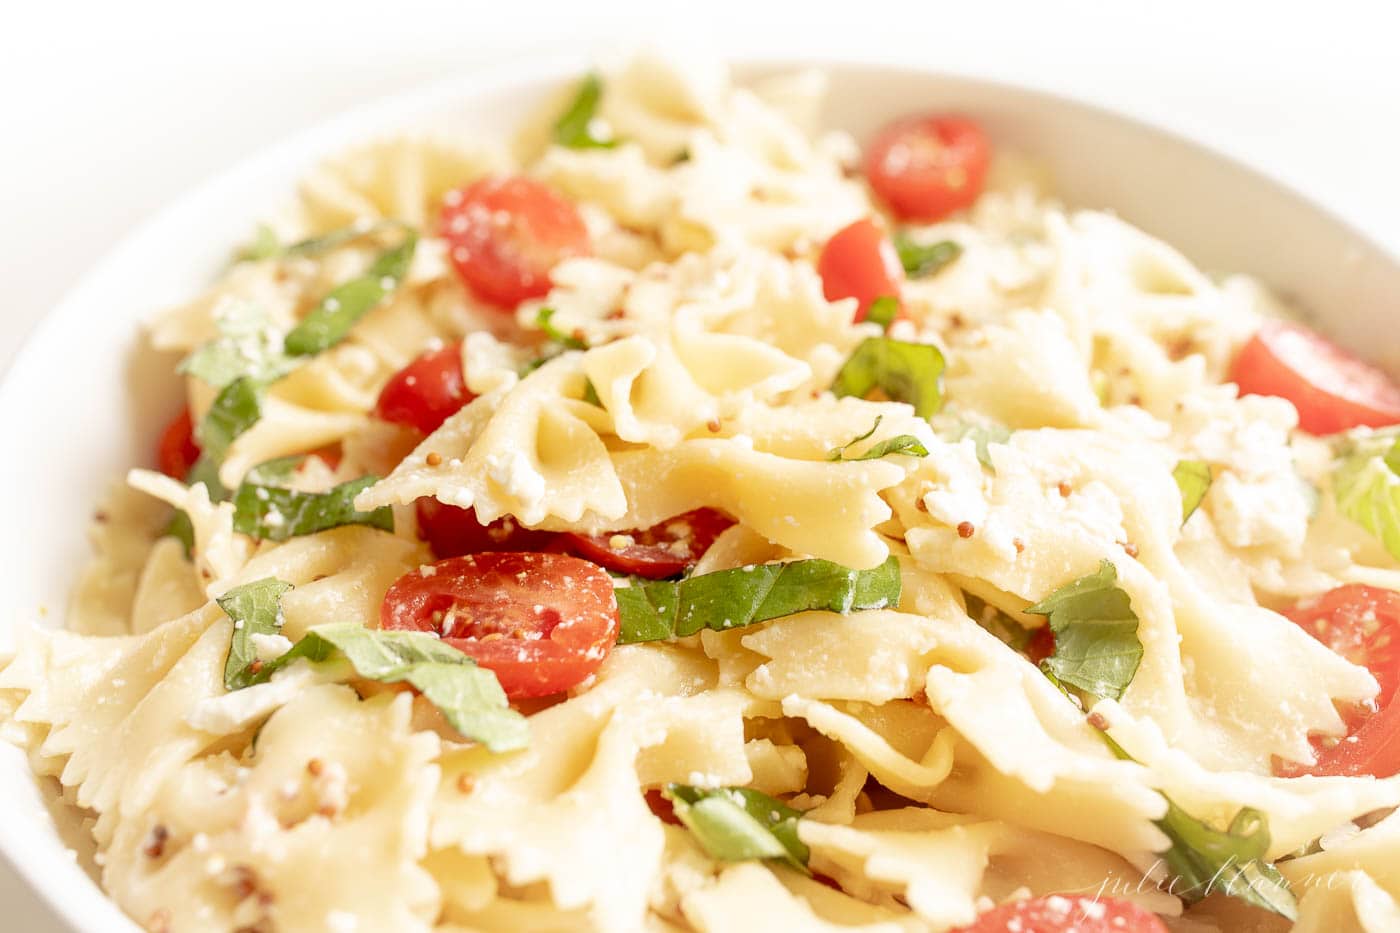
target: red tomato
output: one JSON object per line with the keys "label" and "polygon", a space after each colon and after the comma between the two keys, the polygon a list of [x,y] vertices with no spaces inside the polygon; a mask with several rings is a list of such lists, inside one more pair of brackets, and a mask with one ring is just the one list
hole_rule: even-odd
{"label": "red tomato", "polygon": [[526,299],[543,296],[551,287],[549,272],[561,259],[589,254],[588,230],[574,205],[545,184],[522,176],[486,178],[447,196],[441,219],[441,234],[448,244],[450,257],[462,281],[481,298],[508,311]]}
{"label": "red tomato", "polygon": [[[650,579],[660,579],[676,575],[693,565],[722,532],[734,524],[731,518],[713,509],[703,508],[673,517],[642,531],[593,535],[562,533],[557,542],[561,549],[577,555],[615,572],[631,574]],[[612,541],[620,534],[631,542],[619,541],[620,547],[613,548]]]}
{"label": "red tomato", "polygon": [[991,154],[991,147],[979,123],[963,117],[942,115],[923,115],[903,118],[888,125],[877,134],[866,152],[865,171],[873,190],[902,219],[918,221],[936,221],[957,210],[969,207],[982,192]]}
{"label": "red tomato", "polygon": [[455,342],[439,349],[426,351],[390,378],[381,391],[376,404],[376,415],[386,421],[411,426],[426,434],[432,433],[449,417],[475,397],[466,389],[462,367],[460,342]]}
{"label": "red tomato", "polygon": [[598,566],[563,554],[494,552],[452,558],[434,563],[426,576],[423,569],[408,572],[389,588],[381,608],[381,629],[431,631],[494,672],[511,700],[556,694],[577,685],[597,670],[615,643],[619,625],[612,579]]}
{"label": "red tomato", "polygon": [[343,451],[340,443],[332,443],[310,452],[309,456],[315,457],[321,460],[329,470],[337,470],[343,458]]}
{"label": "red tomato", "polygon": [[179,480],[184,481],[189,471],[200,456],[200,449],[194,440],[191,414],[187,407],[169,423],[162,433],[158,447],[158,462],[160,470],[167,475]]}
{"label": "red tomato", "polygon": [[1031,662],[1037,665],[1054,654],[1055,646],[1054,634],[1048,624],[1035,629],[1032,633],[1026,648],[1026,653]]}
{"label": "red tomato", "polygon": [[440,559],[490,551],[538,551],[544,549],[556,535],[521,527],[512,516],[505,516],[487,525],[482,525],[477,519],[474,511],[442,503],[431,497],[417,499],[416,510],[420,535],[429,543],[435,556]]}
{"label": "red tomato", "polygon": [[1326,738],[1312,740],[1318,763],[1310,767],[1285,763],[1278,768],[1279,773],[1292,777],[1300,774],[1390,776],[1400,772],[1400,704],[1397,700],[1397,690],[1400,686],[1400,593],[1363,585],[1346,585],[1282,611],[1285,615],[1324,644],[1347,659],[1370,670],[1380,686],[1375,707],[1355,707],[1342,711],[1350,734],[1338,743]]}
{"label": "red tomato", "polygon": [[1268,321],[1246,345],[1233,363],[1231,378],[1238,386],[1240,393],[1283,397],[1297,407],[1300,428],[1314,435],[1327,435],[1361,426],[1381,427],[1400,423],[1400,388],[1384,372],[1353,356],[1307,328],[1291,322]]}
{"label": "red tomato", "polygon": [[899,297],[905,276],[903,268],[891,242],[870,219],[861,219],[850,224],[836,233],[827,241],[818,260],[817,269],[822,279],[824,295],[829,302],[852,297],[860,302],[853,321],[859,322],[865,320],[874,301],[883,296]]}
{"label": "red tomato", "polygon": [[653,815],[665,823],[672,825],[682,825],[680,819],[675,816],[673,804],[663,793],[660,789],[650,789],[645,792],[645,800]]}
{"label": "red tomato", "polygon": [[1167,927],[1157,915],[1127,900],[1076,895],[1050,895],[1008,902],[981,914],[973,924],[959,929],[953,933],[1007,933],[1010,929],[1022,933],[1167,933]]}

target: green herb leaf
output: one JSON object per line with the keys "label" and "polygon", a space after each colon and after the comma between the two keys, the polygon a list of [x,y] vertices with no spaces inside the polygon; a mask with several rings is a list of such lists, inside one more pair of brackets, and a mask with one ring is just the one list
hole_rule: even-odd
{"label": "green herb leaf", "polygon": [[1144,652],[1137,634],[1139,619],[1132,610],[1128,594],[1116,585],[1116,568],[1107,560],[1102,560],[1098,572],[1065,585],[1025,612],[1047,616],[1055,639],[1055,652],[1041,663],[1042,668],[1059,680],[1101,697],[1120,698],[1135,674]]}
{"label": "green herb leaf", "polygon": [[961,245],[953,241],[945,240],[926,245],[918,244],[903,231],[895,233],[894,246],[906,273],[911,277],[920,278],[933,275],[958,258],[963,252]]}
{"label": "green herb leaf", "polygon": [[543,331],[550,340],[570,350],[588,350],[588,344],[583,340],[562,331],[552,324],[552,319],[555,313],[555,309],[548,307],[541,307],[538,312],[536,318],[536,326]]}
{"label": "green herb leaf", "polygon": [[1297,905],[1287,881],[1266,856],[1271,839],[1265,814],[1253,808],[1242,808],[1223,832],[1185,812],[1168,798],[1168,813],[1157,824],[1171,840],[1173,846],[1161,855],[1173,877],[1167,890],[1190,903],[1196,903],[1215,891],[1294,920],[1297,915]]}
{"label": "green herb leaf", "polygon": [[616,140],[604,139],[594,135],[593,123],[603,90],[601,79],[596,74],[590,73],[583,79],[573,100],[554,125],[552,133],[553,142],[571,148],[610,148],[616,145]]}
{"label": "green herb leaf", "polygon": [[288,354],[301,356],[319,353],[342,341],[357,321],[399,287],[407,274],[417,244],[417,232],[408,229],[402,244],[381,254],[364,274],[335,287],[285,338],[285,349]]}
{"label": "green herb leaf", "polygon": [[286,654],[260,667],[249,683],[263,683],[277,671],[299,659],[320,663],[344,657],[359,677],[387,684],[406,682],[433,704],[460,734],[497,752],[523,748],[529,743],[529,725],[523,716],[511,708],[494,673],[479,666],[468,656],[435,636],[423,632],[373,630],[351,622],[312,627]]}
{"label": "green herb leaf", "polygon": [[936,412],[942,405],[942,378],[945,362],[941,352],[933,345],[899,341],[886,337],[872,337],[863,341],[841,368],[832,387],[833,392],[837,397],[852,396],[864,398],[875,389],[882,390],[890,399],[912,404],[918,417],[927,418]]}
{"label": "green herb leaf", "polygon": [[585,379],[582,401],[600,408],[603,407],[601,400],[597,393],[596,388],[590,379]]}
{"label": "green herb leaf", "polygon": [[694,576],[678,581],[639,582],[616,590],[620,622],[619,645],[693,635],[703,629],[722,631],[810,610],[826,610],[840,613],[897,606],[902,588],[898,560],[892,556],[878,568],[858,572],[826,560],[810,559],[778,564],[755,565]]}
{"label": "green herb leaf", "polygon": [[224,673],[225,688],[230,691],[244,688],[260,681],[254,668],[266,667],[258,664],[253,638],[255,634],[270,635],[279,633],[283,623],[280,601],[284,593],[292,588],[291,584],[269,577],[235,587],[217,599],[218,606],[234,621],[234,629]]}
{"label": "green herb leaf", "polygon": [[806,866],[811,852],[798,836],[798,822],[803,813],[763,793],[745,788],[699,788],[671,783],[664,790],[664,796],[672,802],[676,817],[687,827],[709,856],[720,861],[744,861],[762,859],[777,859],[804,873],[810,874]]}
{"label": "green herb leaf", "polygon": [[1013,649],[1024,654],[1029,646],[1034,633],[1022,625],[1008,614],[977,596],[964,592],[968,616],[981,626]]}
{"label": "green herb leaf", "polygon": [[238,254],[238,260],[243,261],[255,261],[275,257],[282,251],[282,247],[274,230],[266,224],[259,224],[256,229],[253,241]]}
{"label": "green herb leaf", "polygon": [[383,507],[367,512],[357,511],[352,503],[358,494],[379,480],[377,476],[365,476],[336,486],[326,492],[314,493],[297,491],[263,481],[253,480],[251,470],[234,495],[233,530],[262,540],[281,541],[345,525],[360,524],[393,532],[394,524],[392,508]]}
{"label": "green herb leaf", "polygon": [[874,444],[863,453],[856,456],[847,456],[846,452],[851,446],[867,439],[874,434],[882,420],[883,415],[877,416],[871,429],[840,447],[831,449],[828,454],[828,461],[851,461],[874,460],[890,454],[898,454],[917,457],[928,456],[928,451],[924,444],[912,435],[898,435]]}
{"label": "green herb leaf", "polygon": [[214,387],[222,388],[242,376],[261,383],[269,383],[281,378],[301,363],[283,353],[283,337],[272,328],[265,314],[256,306],[244,304],[233,306],[216,320],[220,336],[199,346],[176,367],[179,372],[194,376]]}
{"label": "green herb leaf", "polygon": [[1400,437],[1394,432],[1383,432],[1353,440],[1341,452],[1341,456],[1332,474],[1332,485],[1339,512],[1380,540],[1391,555],[1400,559]]}
{"label": "green herb leaf", "polygon": [[875,298],[868,311],[866,320],[880,325],[883,330],[887,332],[892,323],[896,320],[899,312],[899,302],[896,297],[886,295]]}
{"label": "green herb leaf", "polygon": [[192,559],[194,546],[194,531],[188,513],[181,509],[177,509],[163,531],[161,536],[170,536],[175,538],[182,546],[184,557],[188,560]]}
{"label": "green herb leaf", "polygon": [[200,456],[185,478],[187,484],[205,483],[211,501],[220,501],[228,497],[228,491],[219,479],[218,471],[233,441],[259,420],[261,413],[261,385],[246,377],[239,377],[224,387],[216,397],[209,410],[196,426],[194,433],[201,450]]}
{"label": "green herb leaf", "polygon": [[997,424],[977,424],[965,422],[957,425],[952,429],[944,432],[945,439],[951,442],[956,442],[970,437],[974,443],[976,457],[982,465],[995,474],[995,468],[990,455],[989,446],[993,444],[1006,444],[1010,439],[1013,432],[1004,426]]}
{"label": "green herb leaf", "polygon": [[1178,463],[1173,471],[1173,476],[1180,490],[1182,498],[1182,525],[1186,522],[1201,504],[1212,483],[1212,473],[1208,463],[1200,460],[1183,460]]}

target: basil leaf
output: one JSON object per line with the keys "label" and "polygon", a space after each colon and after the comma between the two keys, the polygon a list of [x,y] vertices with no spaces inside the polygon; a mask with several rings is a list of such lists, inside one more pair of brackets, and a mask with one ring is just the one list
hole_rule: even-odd
{"label": "basil leaf", "polygon": [[881,389],[890,399],[912,404],[918,417],[928,418],[942,406],[942,378],[945,362],[941,352],[933,345],[899,341],[886,337],[872,337],[863,341],[841,368],[832,387],[833,392],[837,397],[852,396],[865,398],[872,390]]}
{"label": "basil leaf", "polygon": [[897,606],[902,591],[898,560],[892,556],[878,568],[858,572],[826,560],[810,559],[778,564],[755,565],[694,576],[680,581],[639,582],[616,590],[620,622],[619,645],[693,635],[703,629],[722,631],[811,610],[826,610],[840,613]]}
{"label": "basil leaf", "polygon": [[228,491],[219,480],[218,471],[233,441],[261,417],[261,390],[259,384],[246,377],[239,377],[221,390],[208,411],[195,428],[194,434],[201,450],[200,456],[185,478],[186,484],[204,483],[212,502],[227,499]]}
{"label": "basil leaf", "polygon": [[896,297],[885,295],[876,298],[872,303],[867,313],[866,320],[878,324],[886,333],[899,314],[899,302]]}
{"label": "basil leaf", "polygon": [[320,493],[304,492],[246,479],[240,485],[234,496],[233,530],[262,540],[281,541],[349,524],[361,524],[391,532],[395,529],[392,509],[386,506],[367,512],[357,511],[352,503],[358,494],[379,480],[371,475],[346,482]]}
{"label": "basil leaf", "polygon": [[742,861],[762,859],[777,859],[806,874],[810,851],[798,836],[798,821],[803,813],[763,793],[745,788],[698,788],[686,785],[668,784],[662,794],[673,803],[674,814],[691,832],[709,856],[720,861]]}
{"label": "basil leaf", "polygon": [[1199,460],[1183,460],[1178,463],[1173,471],[1173,476],[1181,492],[1182,500],[1182,525],[1186,522],[1201,504],[1212,483],[1212,476],[1209,464]]}
{"label": "basil leaf", "polygon": [[286,353],[297,356],[310,355],[324,351],[344,339],[357,321],[397,289],[407,274],[417,243],[417,232],[409,229],[402,244],[381,254],[364,274],[335,287],[286,337],[284,342]]}
{"label": "basil leaf", "polygon": [[850,461],[873,460],[892,454],[899,454],[918,457],[928,456],[928,451],[924,444],[912,435],[898,435],[874,444],[863,453],[853,457],[846,456],[846,452],[851,446],[872,436],[883,419],[883,415],[878,415],[871,429],[840,447],[828,451],[828,461]]}
{"label": "basil leaf", "polygon": [[1400,559],[1400,437],[1393,432],[1385,432],[1351,441],[1343,450],[1339,461],[1332,474],[1332,486],[1339,512],[1380,540],[1391,555]]}
{"label": "basil leaf", "polygon": [[259,224],[256,229],[252,243],[239,252],[237,258],[241,261],[255,261],[275,257],[281,252],[282,247],[274,230],[266,224]]}
{"label": "basil leaf", "polygon": [[958,258],[963,252],[961,245],[953,241],[945,240],[926,245],[918,244],[903,231],[896,233],[893,239],[895,250],[906,273],[911,277],[920,278],[933,275]]}
{"label": "basil leaf", "polygon": [[224,683],[227,690],[238,690],[259,682],[259,671],[267,666],[258,661],[252,636],[256,634],[270,635],[279,633],[283,623],[280,601],[284,593],[292,588],[290,584],[272,577],[268,577],[233,588],[216,600],[221,609],[233,620],[234,628],[224,672]]}
{"label": "basil leaf", "polygon": [[386,684],[407,683],[435,706],[458,733],[496,752],[524,748],[530,740],[527,719],[511,708],[494,672],[478,666],[470,657],[440,639],[425,632],[373,630],[351,622],[312,627],[288,653],[262,666],[249,682],[263,683],[278,670],[300,659],[320,663],[343,657],[359,677]]}
{"label": "basil leaf", "polygon": [[976,456],[979,462],[995,475],[995,467],[992,461],[989,448],[991,444],[1006,444],[1014,433],[1010,429],[998,424],[978,424],[964,422],[942,432],[945,439],[953,443],[968,438],[973,440]]}
{"label": "basil leaf", "polygon": [[596,407],[603,407],[601,400],[592,381],[586,378],[582,398],[583,401]]}
{"label": "basil leaf", "polygon": [[562,331],[551,322],[556,310],[549,307],[541,307],[536,316],[536,326],[543,331],[550,340],[570,350],[588,350],[588,345],[584,340]]}
{"label": "basil leaf", "polygon": [[263,384],[276,381],[299,365],[299,361],[288,357],[283,351],[283,337],[272,328],[265,314],[255,305],[237,305],[218,317],[217,324],[220,336],[198,347],[177,366],[178,372],[196,377],[216,388],[222,388],[242,376]]}
{"label": "basil leaf", "polygon": [[1100,697],[1120,698],[1135,674],[1144,652],[1137,634],[1139,619],[1132,610],[1128,594],[1116,585],[1116,569],[1110,561],[1102,560],[1098,571],[1066,585],[1031,607],[1025,612],[1046,616],[1055,637],[1054,654],[1040,663],[1041,667],[1057,679]]}
{"label": "basil leaf", "polygon": [[1155,823],[1171,840],[1173,846],[1161,855],[1173,877],[1167,890],[1192,904],[1217,891],[1293,920],[1297,917],[1297,904],[1286,879],[1266,857],[1270,839],[1266,815],[1252,807],[1241,808],[1223,832],[1193,817],[1168,798],[1167,816]]}
{"label": "basil leaf", "polygon": [[551,137],[555,143],[571,148],[610,148],[616,145],[616,140],[604,139],[594,135],[593,123],[603,90],[601,79],[595,73],[590,73],[583,79],[573,100],[554,125]]}
{"label": "basil leaf", "polygon": [[1025,653],[1028,649],[1034,633],[1009,615],[977,596],[965,592],[964,596],[968,616],[1008,646],[1021,653]]}
{"label": "basil leaf", "polygon": [[194,546],[194,533],[191,520],[187,512],[178,508],[163,531],[161,536],[172,536],[182,545],[184,556],[186,560],[192,559]]}

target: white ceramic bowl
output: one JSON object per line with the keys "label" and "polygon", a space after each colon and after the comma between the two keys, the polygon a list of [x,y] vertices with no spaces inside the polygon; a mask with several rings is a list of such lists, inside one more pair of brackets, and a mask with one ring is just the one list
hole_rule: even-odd
{"label": "white ceramic bowl", "polygon": [[[134,464],[148,464],[158,430],[178,407],[170,360],[141,350],[138,323],[153,311],[190,297],[214,276],[259,220],[292,195],[296,183],[319,159],[345,146],[403,129],[446,123],[500,136],[560,82],[582,73],[585,61],[559,61],[485,71],[378,103],[300,134],[193,193],[129,236],[43,321],[0,386],[0,417],[8,453],[0,459],[0,488],[6,491],[7,532],[0,536],[0,646],[7,645],[18,620],[58,624],[77,572],[89,555],[84,530],[102,487]],[[863,137],[894,115],[918,109],[955,109],[977,115],[994,140],[1046,160],[1062,198],[1074,205],[1109,208],[1175,245],[1209,270],[1253,273],[1310,314],[1331,335],[1400,373],[1400,342],[1389,331],[1400,309],[1400,262],[1301,196],[1199,145],[1117,114],[1036,91],[947,75],[858,63],[765,61],[740,66],[741,77],[813,65],[832,76],[826,121]],[[60,918],[79,930],[136,930],[71,856],[60,835],[77,829],[60,811],[56,823],[20,752],[0,747],[0,852]]]}

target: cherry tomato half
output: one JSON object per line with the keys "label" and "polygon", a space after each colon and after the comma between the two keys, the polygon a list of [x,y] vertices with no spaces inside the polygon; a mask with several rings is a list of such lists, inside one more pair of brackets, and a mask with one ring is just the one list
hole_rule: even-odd
{"label": "cherry tomato half", "polygon": [[1127,900],[1076,895],[1050,895],[1009,902],[982,913],[973,924],[960,928],[952,933],[1006,933],[1013,930],[1023,933],[1167,933],[1167,927],[1157,915]]}
{"label": "cherry tomato half", "polygon": [[429,544],[435,556],[441,558],[455,557],[490,551],[543,551],[555,537],[555,533],[532,530],[519,525],[513,517],[505,516],[487,525],[481,525],[473,509],[466,509],[442,503],[431,497],[417,499],[416,510],[420,534]]}
{"label": "cherry tomato half", "polygon": [[816,266],[822,279],[824,295],[829,302],[852,297],[860,301],[853,321],[865,321],[873,301],[885,295],[898,299],[905,277],[904,270],[892,244],[874,222],[867,218],[853,222],[833,235],[824,246]]}
{"label": "cherry tomato half", "polygon": [[616,642],[619,624],[612,581],[604,570],[586,561],[562,554],[491,552],[447,559],[405,574],[389,588],[381,608],[382,629],[430,631],[495,673],[510,700],[556,694],[577,685],[598,669]]}
{"label": "cherry tomato half", "polygon": [[447,242],[451,259],[461,280],[481,298],[508,311],[526,299],[543,296],[551,289],[550,271],[560,260],[589,253],[588,232],[575,206],[547,185],[527,177],[488,177],[448,195],[441,217],[441,235]]}
{"label": "cherry tomato half", "polygon": [[438,349],[424,352],[390,378],[381,391],[376,404],[375,414],[383,420],[413,427],[426,434],[432,433],[449,417],[475,397],[466,389],[461,359],[461,342],[455,342]]}
{"label": "cherry tomato half", "polygon": [[595,535],[562,532],[556,542],[558,549],[574,554],[615,572],[631,574],[649,579],[661,579],[676,575],[693,566],[721,533],[735,523],[727,515],[712,509],[703,508],[675,516],[645,530]]}
{"label": "cherry tomato half", "polygon": [[903,118],[888,125],[877,134],[866,152],[865,171],[870,184],[878,196],[902,219],[929,222],[938,220],[957,210],[969,207],[982,192],[991,155],[991,147],[979,123],[963,117],[944,115],[922,115]]}
{"label": "cherry tomato half", "polygon": [[200,455],[200,449],[194,440],[191,414],[187,407],[169,423],[162,433],[158,447],[158,462],[161,472],[183,482]]}
{"label": "cherry tomato half", "polygon": [[1400,682],[1400,592],[1355,584],[1343,586],[1284,610],[1283,614],[1337,653],[1356,664],[1366,667],[1380,684],[1375,707],[1352,707],[1342,711],[1350,733],[1340,741],[1319,738],[1312,741],[1318,763],[1310,767],[1284,763],[1277,770],[1284,775],[1371,775],[1384,778],[1400,772],[1400,701],[1396,700]]}
{"label": "cherry tomato half", "polygon": [[1240,393],[1284,397],[1298,410],[1300,428],[1314,435],[1328,435],[1360,426],[1381,427],[1400,423],[1400,388],[1384,372],[1344,351],[1310,329],[1292,322],[1268,321],[1246,345],[1233,363],[1230,379],[1238,385]]}

